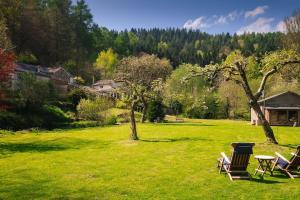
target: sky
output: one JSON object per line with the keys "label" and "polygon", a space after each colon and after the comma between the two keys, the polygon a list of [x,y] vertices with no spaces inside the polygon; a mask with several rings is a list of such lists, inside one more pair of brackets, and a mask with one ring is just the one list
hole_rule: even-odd
{"label": "sky", "polygon": [[94,17],[94,22],[101,26],[120,31],[121,30],[135,28],[168,28],[172,27],[199,30],[213,34],[225,32],[241,34],[245,32],[265,32],[284,31],[284,26],[283,19],[292,15],[295,10],[300,9],[300,0],[86,0]]}

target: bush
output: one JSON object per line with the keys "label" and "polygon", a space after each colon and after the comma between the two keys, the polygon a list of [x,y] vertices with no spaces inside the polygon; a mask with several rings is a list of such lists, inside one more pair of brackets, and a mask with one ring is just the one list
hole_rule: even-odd
{"label": "bush", "polygon": [[157,100],[158,101],[153,101],[149,103],[147,111],[147,119],[151,122],[159,122],[163,121],[165,116],[165,111],[164,113],[162,102]]}
{"label": "bush", "polygon": [[16,113],[6,112],[0,112],[0,129],[12,130],[14,131],[19,130],[25,128],[26,128],[26,124],[24,118],[20,115],[14,114]]}
{"label": "bush", "polygon": [[81,99],[88,99],[88,95],[84,90],[80,89],[74,89],[70,91],[68,95],[68,97],[72,103],[73,107],[73,109],[77,109],[76,108],[79,103]]}
{"label": "bush", "polygon": [[[71,121],[71,119],[59,108],[55,106],[44,105],[42,109],[42,114],[41,112],[43,122],[42,127],[44,128],[51,129],[59,127],[66,123]],[[39,127],[41,126],[37,126],[35,127]]]}
{"label": "bush", "polygon": [[87,120],[97,121],[99,122],[103,122],[105,117],[105,113],[102,113],[112,107],[112,102],[108,99],[104,97],[100,98],[96,98],[95,100],[84,99],[81,99],[77,107],[77,110],[80,118]]}
{"label": "bush", "polygon": [[121,100],[117,100],[116,102],[116,106],[114,107],[121,109],[126,109],[127,108],[127,104],[123,101]]}
{"label": "bush", "polygon": [[117,117],[113,115],[106,117],[104,121],[104,124],[107,125],[113,125],[117,124]]}
{"label": "bush", "polygon": [[195,102],[192,106],[186,108],[185,115],[189,118],[211,119],[214,119],[219,118],[220,114],[220,111],[219,100],[216,96],[212,95],[211,95],[204,97],[204,99],[203,100],[199,100],[199,102]]}
{"label": "bush", "polygon": [[65,128],[82,128],[95,127],[99,126],[99,123],[95,121],[75,121],[77,122],[73,122],[67,125]]}
{"label": "bush", "polygon": [[173,101],[171,101],[169,105],[169,109],[171,114],[174,115],[178,115],[182,113],[183,109],[183,105],[177,100]]}

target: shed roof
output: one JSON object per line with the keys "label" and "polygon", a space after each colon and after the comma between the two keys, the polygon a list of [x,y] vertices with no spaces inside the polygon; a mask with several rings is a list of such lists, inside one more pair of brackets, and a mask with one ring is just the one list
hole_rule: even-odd
{"label": "shed roof", "polygon": [[266,109],[271,110],[300,110],[300,107],[265,107]]}
{"label": "shed roof", "polygon": [[284,92],[274,95],[268,97],[258,101],[259,103],[270,100],[276,98],[280,96],[283,96],[288,94],[292,94],[300,97],[300,95],[294,92],[289,91],[285,91],[287,92]]}

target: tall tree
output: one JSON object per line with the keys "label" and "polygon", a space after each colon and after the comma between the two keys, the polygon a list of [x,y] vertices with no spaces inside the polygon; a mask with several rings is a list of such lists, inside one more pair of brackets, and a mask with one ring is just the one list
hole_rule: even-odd
{"label": "tall tree", "polygon": [[74,6],[72,8],[72,14],[74,26],[74,30],[76,35],[75,40],[75,46],[74,57],[76,64],[77,68],[75,76],[76,75],[80,75],[81,68],[86,65],[85,64],[89,57],[89,54],[92,48],[92,36],[90,33],[93,23],[93,17],[89,8],[85,1],[86,0],[78,0]]}
{"label": "tall tree", "polygon": [[293,51],[289,51],[283,50],[281,51],[276,51],[266,55],[262,60],[263,70],[264,71],[259,88],[258,88],[257,92],[253,92],[249,84],[247,73],[249,63],[249,59],[245,58],[238,50],[234,52],[229,55],[224,63],[212,65],[208,65],[204,68],[194,70],[190,76],[203,76],[205,75],[209,77],[211,81],[216,80],[217,76],[221,74],[226,77],[227,80],[231,80],[242,87],[248,99],[250,105],[254,110],[257,113],[258,117],[261,121],[264,132],[268,142],[278,144],[271,127],[269,123],[266,119],[264,114],[260,108],[258,101],[262,95],[266,84],[269,78],[273,75],[280,72],[290,65],[294,65],[295,69],[300,67],[300,55]]}
{"label": "tall tree", "polygon": [[102,74],[102,78],[111,78],[116,69],[116,68],[118,61],[118,57],[116,53],[110,48],[106,51],[101,51],[99,54],[97,59],[96,60],[95,66],[100,69]]}
{"label": "tall tree", "polygon": [[125,94],[127,103],[130,109],[131,133],[130,138],[133,140],[138,140],[136,125],[136,120],[134,115],[134,111],[137,103],[141,102],[146,111],[147,99],[147,95],[151,88],[153,81],[154,81],[160,78],[164,79],[170,72],[171,68],[169,61],[165,59],[160,59],[153,55],[143,55],[139,57],[131,57],[123,58],[120,62],[118,66],[116,75],[115,80],[120,81],[124,84],[121,89],[121,93]]}

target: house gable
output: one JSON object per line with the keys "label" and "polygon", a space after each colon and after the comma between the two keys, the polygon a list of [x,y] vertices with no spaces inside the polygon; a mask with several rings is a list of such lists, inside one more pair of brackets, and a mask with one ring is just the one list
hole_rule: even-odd
{"label": "house gable", "polygon": [[69,83],[71,78],[73,77],[64,69],[60,67],[58,68],[49,69],[49,71],[51,74],[51,79],[66,82],[64,83]]}

